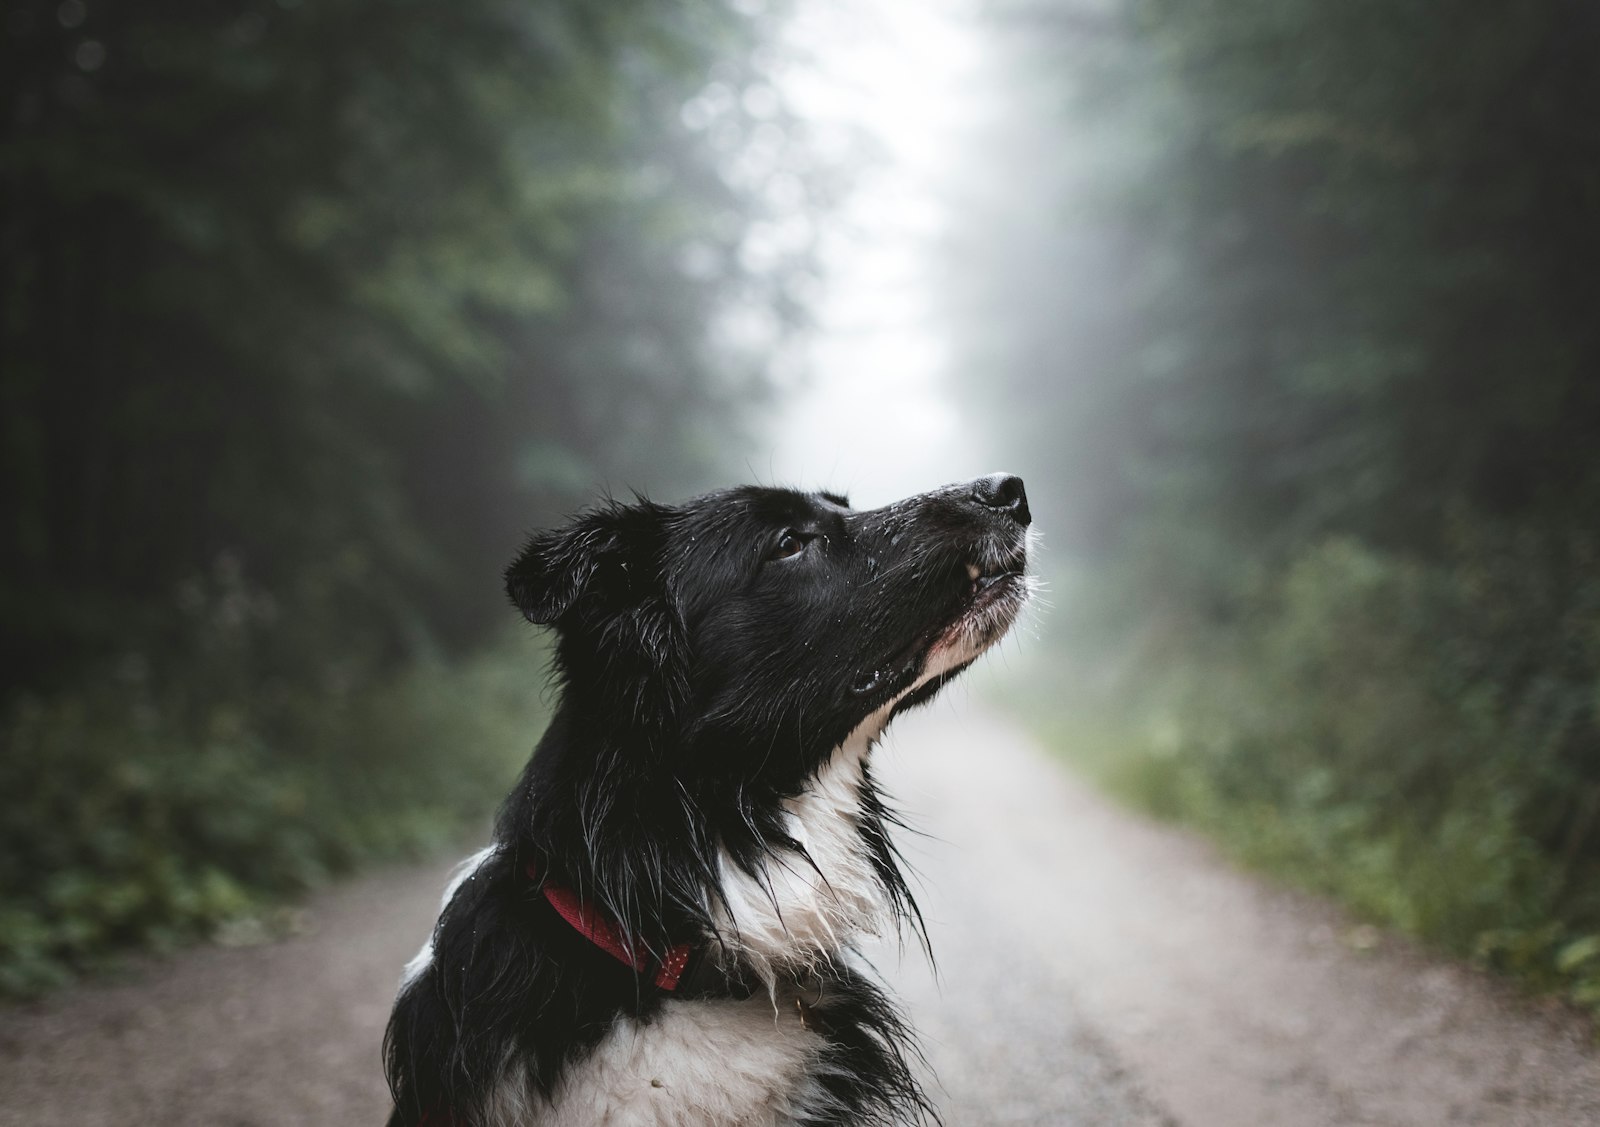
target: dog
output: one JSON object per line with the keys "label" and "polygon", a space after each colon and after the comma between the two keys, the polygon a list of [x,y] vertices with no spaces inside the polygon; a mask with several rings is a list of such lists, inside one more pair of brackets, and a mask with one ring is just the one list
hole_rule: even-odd
{"label": "dog", "polygon": [[529,621],[555,627],[559,700],[547,730],[498,816],[492,843],[456,870],[429,941],[406,968],[383,1046],[395,1127],[879,1125],[938,1121],[917,1077],[921,1055],[897,1006],[855,949],[859,939],[907,926],[927,944],[890,830],[899,822],[874,785],[869,752],[895,715],[929,700],[1009,630],[1029,596],[1030,511],[1022,479],[999,473],[858,513],[843,496],[748,485],[676,505],[608,502],[532,539],[505,572],[507,594]]}

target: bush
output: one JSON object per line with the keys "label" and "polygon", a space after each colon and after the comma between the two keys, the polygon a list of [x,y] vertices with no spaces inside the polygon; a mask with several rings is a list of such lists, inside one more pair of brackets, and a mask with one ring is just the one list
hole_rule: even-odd
{"label": "bush", "polygon": [[1483,536],[1461,539],[1451,565],[1424,565],[1337,538],[1317,544],[1245,598],[1224,625],[1148,636],[1094,699],[1081,699],[1060,739],[1108,788],[1161,816],[1196,824],[1250,864],[1342,899],[1363,916],[1443,945],[1600,1010],[1600,849],[1596,843],[1593,795],[1600,792],[1600,763],[1594,755],[1600,659],[1600,579],[1575,588],[1528,561],[1555,557],[1548,544],[1529,545]]}
{"label": "bush", "polygon": [[217,669],[201,672],[184,689],[155,687],[138,661],[123,660],[119,674],[86,689],[16,702],[0,720],[0,792],[9,796],[0,831],[0,993],[20,995],[59,985],[117,952],[138,947],[165,948],[259,915],[280,900],[363,863],[433,851],[486,815],[525,759],[542,723],[541,648],[529,640],[508,641],[476,658],[453,664],[423,661],[397,673],[351,686],[314,690],[281,685],[254,698],[194,692]]}

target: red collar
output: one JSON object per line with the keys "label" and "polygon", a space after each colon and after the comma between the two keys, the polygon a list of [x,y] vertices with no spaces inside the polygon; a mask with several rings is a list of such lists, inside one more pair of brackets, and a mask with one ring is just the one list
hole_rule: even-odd
{"label": "red collar", "polygon": [[[657,987],[668,992],[675,990],[695,949],[690,945],[680,944],[672,947],[657,966],[648,953],[635,944],[630,944],[614,921],[595,905],[582,899],[570,888],[546,880],[541,883],[542,895],[567,923],[592,943],[639,974],[650,976]],[[525,870],[530,879],[540,883],[540,872],[536,862],[529,861]]]}

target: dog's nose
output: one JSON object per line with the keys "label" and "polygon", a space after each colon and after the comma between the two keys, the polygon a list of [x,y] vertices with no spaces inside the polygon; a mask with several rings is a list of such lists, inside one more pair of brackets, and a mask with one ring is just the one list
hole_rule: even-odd
{"label": "dog's nose", "polygon": [[1009,517],[1024,528],[1031,523],[1031,515],[1022,478],[1004,473],[996,473],[976,480],[973,484],[971,496],[978,503],[998,513]]}

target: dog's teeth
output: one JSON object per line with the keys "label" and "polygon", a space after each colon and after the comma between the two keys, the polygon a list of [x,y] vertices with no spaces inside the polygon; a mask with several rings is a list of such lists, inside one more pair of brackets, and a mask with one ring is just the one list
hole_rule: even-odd
{"label": "dog's teeth", "polygon": [[977,565],[968,563],[967,569],[970,580],[976,581],[979,577],[981,573],[980,569]]}

